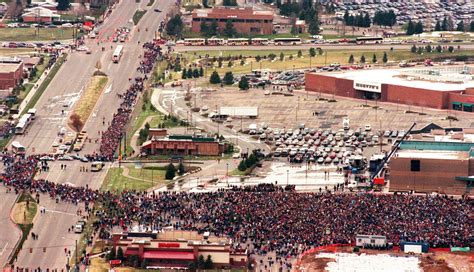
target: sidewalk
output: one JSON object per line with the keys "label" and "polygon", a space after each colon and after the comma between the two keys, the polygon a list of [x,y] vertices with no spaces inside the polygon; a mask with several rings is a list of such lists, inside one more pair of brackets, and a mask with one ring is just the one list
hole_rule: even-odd
{"label": "sidewalk", "polygon": [[20,114],[23,110],[28,104],[28,103],[35,94],[38,89],[46,78],[48,73],[55,64],[49,68],[45,69],[39,78],[36,82],[37,83],[30,83],[34,85],[27,95],[23,100],[19,106],[20,107],[18,109]]}

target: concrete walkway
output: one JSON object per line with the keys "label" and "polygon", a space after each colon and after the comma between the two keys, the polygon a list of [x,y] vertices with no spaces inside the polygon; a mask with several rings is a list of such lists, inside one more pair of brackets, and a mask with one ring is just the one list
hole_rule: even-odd
{"label": "concrete walkway", "polygon": [[144,121],[142,125],[138,128],[132,136],[130,140],[130,145],[133,150],[133,154],[130,156],[133,157],[138,156],[140,153],[140,148],[138,145],[139,131],[145,127],[145,124],[150,122],[154,116],[148,116]]}

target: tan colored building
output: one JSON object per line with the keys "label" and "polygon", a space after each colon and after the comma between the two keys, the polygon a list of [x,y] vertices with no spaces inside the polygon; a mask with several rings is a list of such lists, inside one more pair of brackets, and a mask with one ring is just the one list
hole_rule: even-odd
{"label": "tan colored building", "polygon": [[192,32],[200,33],[201,29],[201,23],[203,22],[210,26],[215,21],[218,26],[218,31],[222,32],[228,20],[232,21],[233,25],[237,32],[243,34],[266,35],[271,35],[273,32],[273,17],[274,15],[272,11],[267,11],[255,10],[251,7],[217,7],[212,9],[195,9],[192,14]]}
{"label": "tan colored building", "polygon": [[117,233],[112,235],[113,246],[116,251],[118,247],[121,247],[126,257],[134,255],[138,256],[140,261],[145,261],[148,266],[156,268],[187,268],[190,263],[196,262],[201,255],[206,259],[210,256],[213,263],[216,268],[246,267],[248,260],[246,250],[234,250],[231,248],[232,240],[224,237],[217,237],[206,233],[202,235],[194,231],[187,231],[169,230],[171,231],[153,232],[139,232]]}
{"label": "tan colored building", "polygon": [[390,191],[407,191],[424,192],[429,193],[434,192],[459,195],[464,194],[473,194],[472,187],[474,184],[474,142],[466,142],[411,141],[405,141],[400,145],[400,149],[390,161]]}

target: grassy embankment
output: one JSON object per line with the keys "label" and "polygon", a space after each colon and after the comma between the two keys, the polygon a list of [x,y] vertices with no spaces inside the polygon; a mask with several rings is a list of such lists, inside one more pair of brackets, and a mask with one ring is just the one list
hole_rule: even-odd
{"label": "grassy embankment", "polygon": [[17,245],[13,253],[9,262],[12,264],[17,257],[22,247],[30,232],[33,227],[33,222],[37,212],[38,208],[37,204],[30,194],[23,193],[18,199],[12,210],[12,217],[13,221],[17,224],[22,232],[21,238]]}

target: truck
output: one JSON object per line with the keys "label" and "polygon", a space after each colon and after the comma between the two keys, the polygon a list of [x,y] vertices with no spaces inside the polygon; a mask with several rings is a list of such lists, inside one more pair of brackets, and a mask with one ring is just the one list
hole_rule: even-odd
{"label": "truck", "polygon": [[348,117],[344,117],[343,120],[343,129],[345,130],[349,130],[350,128],[350,119]]}
{"label": "truck", "polygon": [[85,131],[81,131],[81,132],[77,134],[76,140],[74,144],[73,149],[74,151],[78,151],[82,150],[84,144],[87,138],[87,133]]}
{"label": "truck", "polygon": [[257,124],[250,124],[248,128],[249,130],[249,134],[252,135],[256,134],[257,132]]}

